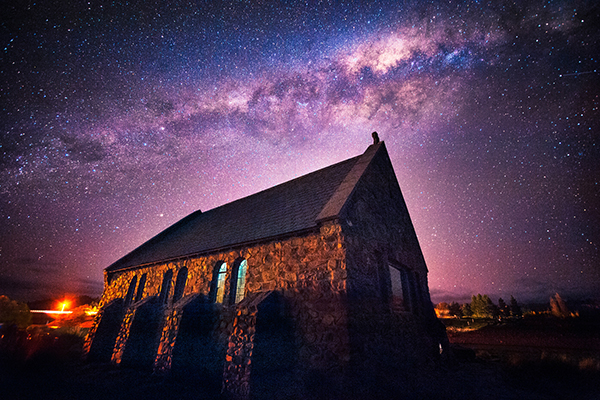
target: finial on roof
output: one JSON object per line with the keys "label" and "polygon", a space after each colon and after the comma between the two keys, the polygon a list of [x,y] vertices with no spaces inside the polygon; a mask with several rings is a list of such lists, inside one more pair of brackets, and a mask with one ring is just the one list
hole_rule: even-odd
{"label": "finial on roof", "polygon": [[378,144],[380,141],[379,137],[377,132],[376,131],[372,133],[373,140],[373,144]]}

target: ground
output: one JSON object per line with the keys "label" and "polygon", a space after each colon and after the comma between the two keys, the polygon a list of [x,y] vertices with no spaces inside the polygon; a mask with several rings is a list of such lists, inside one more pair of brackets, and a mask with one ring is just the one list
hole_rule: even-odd
{"label": "ground", "polygon": [[[564,399],[591,400],[600,398],[600,330],[597,324],[572,320],[540,320],[531,319],[493,325],[469,332],[448,331],[453,348],[453,356],[439,365],[431,365],[423,374],[407,377],[395,376],[393,372],[386,372],[378,382],[365,383],[343,393],[332,393],[329,388],[314,382],[314,389],[307,392],[315,399],[511,399]],[[204,383],[182,377],[156,376],[147,371],[113,367],[109,364],[86,363],[81,360],[81,337],[74,335],[63,335],[56,339],[49,337],[39,340],[30,340],[27,346],[19,351],[2,346],[0,357],[0,398],[23,399],[160,399],[221,399],[219,392]],[[289,393],[284,398],[299,398]]]}

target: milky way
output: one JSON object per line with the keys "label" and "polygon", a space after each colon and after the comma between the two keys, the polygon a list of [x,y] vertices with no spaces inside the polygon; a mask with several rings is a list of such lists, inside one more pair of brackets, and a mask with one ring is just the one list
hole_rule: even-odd
{"label": "milky way", "polygon": [[0,8],[0,293],[25,300],[68,293],[100,294],[105,267],[174,222],[197,209],[206,210],[364,152],[375,129],[387,145],[430,271],[429,285],[434,300],[469,297],[472,293],[485,293],[494,298],[546,299],[556,291],[566,298],[597,296],[600,291],[599,253],[600,227],[600,110],[600,9],[592,2],[527,2],[527,7],[503,2],[427,3],[374,2],[369,5],[319,2],[123,2],[7,1]]}

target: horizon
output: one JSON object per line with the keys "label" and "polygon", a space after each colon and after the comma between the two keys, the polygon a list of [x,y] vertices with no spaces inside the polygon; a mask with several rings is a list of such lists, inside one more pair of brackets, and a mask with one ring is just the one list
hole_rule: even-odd
{"label": "horizon", "polygon": [[[600,296],[571,296],[570,294],[554,293],[546,298],[540,296],[533,298],[523,298],[510,294],[503,296],[490,296],[486,293],[472,293],[468,295],[456,295],[444,297],[431,296],[432,304],[434,305],[444,302],[449,304],[453,302],[461,304],[470,303],[473,296],[482,295],[488,295],[495,305],[498,303],[498,299],[502,298],[505,302],[509,301],[511,296],[515,298],[520,305],[537,305],[550,304],[550,298],[557,294],[559,294],[564,301],[569,304],[576,303],[596,303],[600,302]],[[88,294],[77,294],[72,293],[63,295],[51,297],[32,299],[19,299],[9,298],[20,302],[29,304],[38,303],[54,303],[59,304],[64,301],[73,302],[74,299],[88,298],[92,301],[100,301],[102,293],[96,296]],[[73,304],[66,308],[73,308]],[[88,303],[77,303],[81,305]]]}

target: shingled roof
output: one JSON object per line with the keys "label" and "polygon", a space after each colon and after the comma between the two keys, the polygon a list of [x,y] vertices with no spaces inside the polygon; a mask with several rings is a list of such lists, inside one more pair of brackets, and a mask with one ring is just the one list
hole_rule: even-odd
{"label": "shingled roof", "polygon": [[108,267],[106,271],[113,271],[160,262],[278,237],[317,228],[321,222],[338,217],[364,171],[379,150],[385,152],[385,145],[381,142],[370,146],[363,154],[289,181],[205,212],[197,211],[184,218],[149,240]]}

